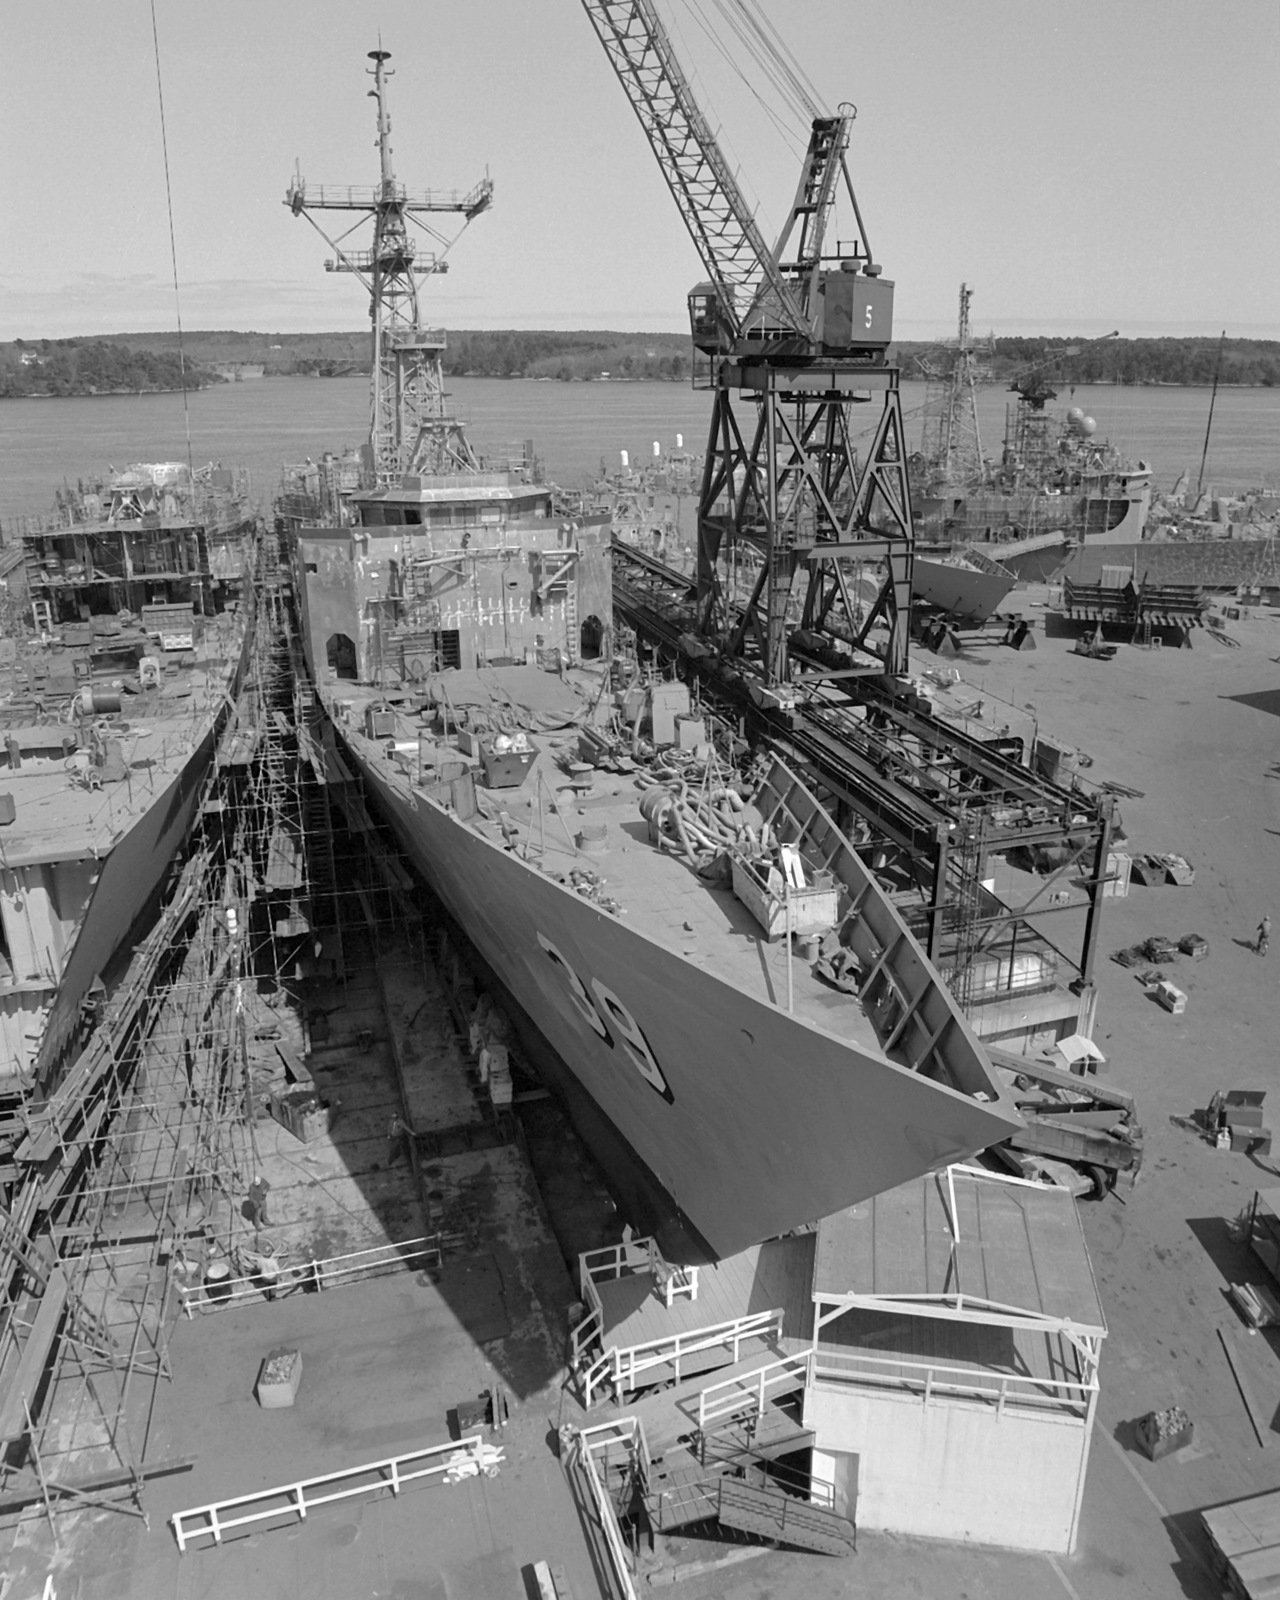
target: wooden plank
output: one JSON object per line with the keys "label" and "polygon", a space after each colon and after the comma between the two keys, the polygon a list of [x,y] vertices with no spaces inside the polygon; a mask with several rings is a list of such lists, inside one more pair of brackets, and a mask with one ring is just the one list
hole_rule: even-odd
{"label": "wooden plank", "polygon": [[1253,1552],[1234,1559],[1230,1564],[1231,1569],[1249,1600],[1273,1600],[1280,1592],[1280,1560],[1276,1551],[1272,1550]]}
{"label": "wooden plank", "polygon": [[1232,1337],[1227,1330],[1220,1326],[1217,1331],[1260,1447],[1266,1449],[1270,1443],[1268,1426],[1264,1428],[1263,1422],[1259,1420],[1263,1415],[1260,1411],[1244,1372],[1242,1354],[1232,1350]]}
{"label": "wooden plank", "polygon": [[1248,1583],[1252,1592],[1260,1580],[1280,1578],[1280,1548],[1270,1546],[1265,1548],[1243,1553],[1233,1559],[1232,1564],[1239,1576]]}
{"label": "wooden plank", "polygon": [[1201,1516],[1212,1541],[1225,1558],[1232,1558],[1238,1554],[1266,1546],[1280,1545],[1280,1491],[1273,1492],[1202,1511]]}
{"label": "wooden plank", "polygon": [[1235,1508],[1237,1525],[1240,1531],[1238,1542],[1226,1554],[1233,1555],[1243,1550],[1250,1550],[1270,1546],[1280,1546],[1280,1494],[1265,1497],[1267,1503],[1258,1505],[1252,1502]]}

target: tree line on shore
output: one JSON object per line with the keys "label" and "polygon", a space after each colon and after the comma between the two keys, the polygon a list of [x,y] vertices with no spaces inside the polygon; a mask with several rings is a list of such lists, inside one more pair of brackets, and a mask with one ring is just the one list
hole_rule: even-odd
{"label": "tree line on shore", "polygon": [[1167,385],[1208,385],[1217,374],[1221,384],[1272,387],[1280,385],[1280,341],[1207,338],[1111,338],[1083,341],[1060,338],[1005,337],[992,341],[986,362],[995,378],[1011,380],[1030,370],[1042,368],[1050,380],[1056,373],[1076,384]]}
{"label": "tree line on shore", "polygon": [[18,341],[0,347],[0,398],[29,397],[57,397],[171,391],[183,388],[201,388],[220,379],[191,360],[181,361],[177,351],[140,350],[106,339]]}
{"label": "tree line on shore", "polygon": [[[978,357],[994,382],[1011,382],[1032,372],[1073,384],[1208,385],[1217,374],[1222,385],[1280,386],[1280,341],[1197,338],[1104,339],[1079,343],[1063,338],[1012,337],[988,340]],[[604,331],[466,330],[448,333],[443,358],[446,375],[581,381],[690,381],[692,356],[688,337],[677,333],[632,334]],[[0,397],[80,395],[179,389],[184,382],[175,333],[15,341],[0,345]],[[252,365],[268,376],[340,377],[369,370],[368,333],[267,334],[227,331],[197,332],[184,337],[185,383],[191,389],[218,382],[237,367]],[[947,345],[901,341],[891,352],[907,378],[945,371],[951,358]]]}

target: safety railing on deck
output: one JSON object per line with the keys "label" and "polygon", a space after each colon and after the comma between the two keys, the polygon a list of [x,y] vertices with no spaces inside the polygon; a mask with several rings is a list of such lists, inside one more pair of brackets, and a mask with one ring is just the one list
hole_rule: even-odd
{"label": "safety railing on deck", "polygon": [[807,1352],[767,1364],[752,1372],[709,1385],[699,1393],[698,1427],[702,1430],[722,1419],[750,1407],[753,1415],[757,1417],[763,1414],[766,1398],[771,1391],[793,1388],[811,1382],[811,1362],[814,1351]]}
{"label": "safety railing on deck", "polygon": [[597,1390],[605,1383],[611,1382],[618,1397],[637,1386],[643,1373],[665,1365],[673,1368],[675,1380],[680,1382],[682,1361],[693,1354],[719,1347],[729,1350],[734,1364],[741,1359],[741,1344],[748,1339],[781,1336],[783,1311],[775,1309],[621,1348],[609,1348],[582,1376],[584,1406],[591,1407]]}
{"label": "safety railing on deck", "polygon": [[675,1297],[684,1296],[696,1301],[698,1294],[698,1267],[669,1264],[660,1253],[655,1239],[644,1236],[580,1255],[580,1281],[583,1298],[589,1305],[601,1308],[596,1283],[646,1273],[652,1275],[669,1310]]}
{"label": "safety railing on deck", "polygon": [[188,1544],[204,1536],[219,1544],[226,1533],[284,1516],[306,1517],[309,1511],[323,1505],[390,1488],[395,1495],[407,1484],[438,1476],[450,1481],[480,1474],[496,1476],[502,1453],[476,1435],[331,1473],[174,1513],[171,1521],[180,1552],[185,1553]]}
{"label": "safety railing on deck", "polygon": [[276,1275],[259,1272],[189,1284],[174,1278],[184,1313],[188,1318],[238,1302],[262,1300],[301,1290],[328,1290],[346,1282],[395,1272],[442,1266],[446,1252],[466,1243],[462,1235],[439,1233],[402,1242],[387,1244],[337,1256],[281,1266]]}
{"label": "safety railing on deck", "polygon": [[999,1415],[1009,1405],[1064,1411],[1082,1419],[1087,1415],[1090,1395],[1098,1390],[1096,1374],[1088,1380],[1060,1380],[855,1353],[822,1350],[811,1352],[811,1383],[845,1386],[849,1384],[918,1394],[926,1405],[935,1397],[971,1399],[994,1404]]}
{"label": "safety railing on deck", "polygon": [[748,1410],[757,1417],[763,1413],[768,1394],[797,1385],[889,1389],[918,1395],[926,1405],[936,1398],[969,1399],[993,1405],[999,1415],[1009,1406],[1064,1411],[1082,1420],[1088,1415],[1090,1397],[1098,1391],[1097,1379],[1062,1380],[919,1362],[905,1358],[879,1357],[861,1353],[812,1350],[761,1366],[757,1371],[709,1385],[699,1393],[698,1427],[702,1430],[737,1412]]}
{"label": "safety railing on deck", "polygon": [[578,1466],[588,1486],[592,1504],[582,1509],[593,1513],[605,1545],[612,1576],[623,1600],[638,1600],[631,1562],[616,1512],[598,1469],[596,1457],[603,1454],[607,1460],[611,1448],[621,1441],[647,1481],[649,1458],[642,1425],[635,1417],[620,1417],[607,1423],[572,1432],[568,1442],[569,1464]]}

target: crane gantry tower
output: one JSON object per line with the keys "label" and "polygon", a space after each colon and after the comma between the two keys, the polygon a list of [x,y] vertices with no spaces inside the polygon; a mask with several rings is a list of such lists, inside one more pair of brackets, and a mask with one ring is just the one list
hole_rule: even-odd
{"label": "crane gantry tower", "polygon": [[[452,246],[433,230],[425,230],[444,248],[420,254],[409,224],[424,213],[456,213],[468,223],[491,205],[493,184],[487,176],[466,193],[433,191],[410,194],[394,177],[386,91],[390,53],[381,49],[369,52],[375,86],[369,95],[376,100],[380,179],[373,187],[332,186],[309,193],[299,172],[292,179],[285,200],[295,215],[305,215],[334,251],[325,270],[355,273],[369,290],[373,345],[369,474],[376,485],[397,484],[406,473],[445,473],[476,470],[478,464],[460,426],[447,413],[441,357],[447,343],[444,331],[421,326],[417,277],[448,270],[444,254]],[[373,220],[373,247],[356,250],[329,236],[313,214],[323,211],[360,213]]]}
{"label": "crane gantry tower", "polygon": [[[769,247],[691,90],[652,0],[583,0],[583,5],[644,130],[710,279],[689,294],[691,329],[703,384],[715,393],[699,506],[697,587],[700,628],[774,687],[790,678],[789,641],[796,625],[849,646],[855,671],[902,673],[907,665],[913,542],[898,369],[889,364],[893,288],[872,258],[845,158],[855,109],[843,105],[835,116],[815,115],[793,205],[775,245]],[[854,408],[878,392],[883,406],[864,464],[858,461],[851,424]],[[849,198],[859,237],[848,245],[826,238],[839,191]],[[848,566],[881,573],[876,599],[867,605],[848,579]],[[738,594],[735,579],[744,566],[751,585]],[[803,601],[797,616],[794,599],[803,573]]]}

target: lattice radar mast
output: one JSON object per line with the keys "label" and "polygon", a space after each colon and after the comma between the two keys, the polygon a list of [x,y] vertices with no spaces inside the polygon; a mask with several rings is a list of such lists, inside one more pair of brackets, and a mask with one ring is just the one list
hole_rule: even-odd
{"label": "lattice radar mast", "polygon": [[[406,474],[434,474],[477,470],[478,464],[460,425],[447,412],[441,357],[446,345],[445,331],[421,326],[417,277],[449,270],[445,255],[454,243],[416,219],[427,213],[461,214],[465,226],[492,204],[493,184],[487,176],[467,192],[426,191],[410,194],[394,177],[387,89],[389,51],[370,51],[374,86],[369,95],[376,102],[380,181],[370,188],[329,186],[309,192],[299,172],[294,175],[284,200],[295,215],[305,215],[335,253],[325,270],[354,273],[369,290],[372,328],[371,414],[368,471],[379,486],[398,484]],[[336,240],[318,223],[314,212],[357,212],[373,220],[373,243],[370,249],[351,249],[344,242],[358,222]],[[424,232],[437,248],[421,252],[410,224]]]}
{"label": "lattice radar mast", "polygon": [[[774,246],[769,247],[695,98],[652,0],[581,0],[634,110],[709,276],[688,296],[697,385],[715,392],[698,518],[698,592],[700,627],[729,653],[746,659],[769,687],[788,681],[794,655],[806,658],[806,678],[824,675],[803,642],[817,643],[829,670],[903,673],[907,667],[913,542],[898,372],[886,359],[892,333],[893,287],[872,259],[845,157],[855,108],[815,117],[792,208]],[[883,392],[883,410],[863,467],[857,461],[850,423],[853,404]],[[851,204],[859,238],[827,248],[828,226],[841,189]],[[734,395],[754,406],[755,419],[740,427]],[[805,573],[802,601],[795,581]]]}

